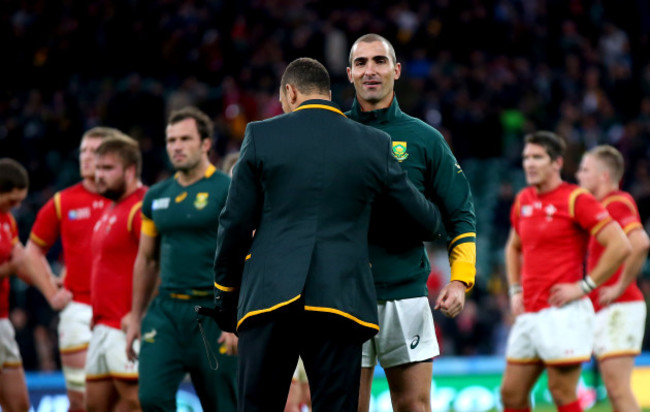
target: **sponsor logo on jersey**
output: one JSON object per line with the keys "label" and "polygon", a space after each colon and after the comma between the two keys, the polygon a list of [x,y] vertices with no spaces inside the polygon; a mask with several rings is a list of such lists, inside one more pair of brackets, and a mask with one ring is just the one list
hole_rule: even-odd
{"label": "sponsor logo on jersey", "polygon": [[165,209],[169,208],[170,198],[166,197],[168,198],[164,198],[154,199],[152,203],[152,210]]}
{"label": "sponsor logo on jersey", "polygon": [[187,196],[187,192],[184,192],[176,196],[175,201],[177,203],[179,203],[183,201]]}
{"label": "sponsor logo on jersey", "polygon": [[521,208],[521,215],[524,217],[528,217],[532,216],[533,211],[533,207],[530,205],[523,205]]}
{"label": "sponsor logo on jersey", "polygon": [[407,159],[409,155],[407,152],[407,142],[403,141],[393,141],[392,144],[392,152],[394,157],[400,162],[401,162]]}
{"label": "sponsor logo on jersey", "polygon": [[209,193],[207,192],[200,192],[202,193],[197,193],[194,203],[195,208],[200,210],[206,207],[207,206]]}
{"label": "sponsor logo on jersey", "polygon": [[75,209],[71,210],[68,212],[68,216],[69,220],[76,220],[87,219],[91,217],[91,210],[88,206],[83,208]]}
{"label": "sponsor logo on jersey", "polygon": [[418,345],[420,341],[420,335],[415,335],[415,336],[412,340],[410,346],[411,349],[415,349]]}

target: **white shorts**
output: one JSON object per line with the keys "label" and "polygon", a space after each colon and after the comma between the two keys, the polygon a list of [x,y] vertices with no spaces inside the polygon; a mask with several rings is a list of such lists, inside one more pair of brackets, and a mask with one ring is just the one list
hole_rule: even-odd
{"label": "white shorts", "polygon": [[22,359],[20,354],[18,345],[15,339],[15,331],[10,321],[6,318],[2,318],[0,321],[0,371],[5,368],[17,368],[22,366]]}
{"label": "white shorts", "polygon": [[79,352],[87,349],[92,333],[90,326],[92,318],[92,310],[91,306],[83,303],[72,301],[59,313],[58,335],[60,352],[63,354]]}
{"label": "white shorts", "polygon": [[388,368],[405,364],[430,360],[440,353],[435,331],[431,309],[427,297],[418,297],[399,300],[390,300],[378,304],[379,323],[380,329],[378,334],[363,344],[362,357],[362,367],[374,367],[378,361],[383,368]]}
{"label": "white shorts", "polygon": [[520,314],[516,319],[509,336],[506,351],[506,361],[513,363],[533,363],[542,362],[548,365],[575,364],[590,360],[593,342],[594,320],[594,312],[590,299],[583,298],[572,302],[562,307],[550,307],[537,312]]}
{"label": "white shorts", "polygon": [[98,325],[94,328],[88,351],[86,365],[86,381],[91,381],[109,378],[129,380],[138,380],[138,363],[129,361],[126,354],[126,334],[120,330],[103,325]]}
{"label": "white shorts", "polygon": [[594,346],[593,350],[594,354],[599,360],[610,357],[621,356],[635,356],[640,354],[644,335],[645,323],[647,309],[644,301],[636,301],[632,302],[614,303],[602,309],[596,313],[596,318],[594,338]]}

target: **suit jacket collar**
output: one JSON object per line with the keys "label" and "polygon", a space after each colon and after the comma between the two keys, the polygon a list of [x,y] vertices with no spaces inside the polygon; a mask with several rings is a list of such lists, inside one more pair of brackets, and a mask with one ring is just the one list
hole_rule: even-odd
{"label": "suit jacket collar", "polygon": [[364,124],[378,124],[387,123],[401,116],[402,112],[400,108],[395,95],[394,95],[390,106],[387,108],[370,111],[363,111],[355,96],[349,115],[351,119],[358,121]]}
{"label": "suit jacket collar", "polygon": [[328,110],[339,114],[345,117],[345,115],[336,104],[328,100],[316,99],[311,99],[305,101],[298,106],[293,112],[308,109],[313,109]]}

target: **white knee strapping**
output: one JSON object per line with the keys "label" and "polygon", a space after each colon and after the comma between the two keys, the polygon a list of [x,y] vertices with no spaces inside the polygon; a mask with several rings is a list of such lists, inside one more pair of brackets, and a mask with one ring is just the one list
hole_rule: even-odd
{"label": "white knee strapping", "polygon": [[85,370],[82,368],[76,368],[70,367],[63,365],[62,369],[65,380],[66,385],[66,389],[76,391],[85,392]]}

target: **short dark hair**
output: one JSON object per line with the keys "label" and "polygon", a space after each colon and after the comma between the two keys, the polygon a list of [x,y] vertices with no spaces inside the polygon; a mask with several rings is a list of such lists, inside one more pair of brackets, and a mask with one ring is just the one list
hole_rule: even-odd
{"label": "short dark hair", "polygon": [[207,139],[212,137],[214,128],[213,122],[207,114],[195,107],[191,106],[187,106],[177,110],[172,111],[169,116],[167,124],[172,125],[187,119],[195,119],[197,130],[201,139],[202,140]]}
{"label": "short dark hair", "polygon": [[29,185],[29,178],[26,169],[18,162],[9,158],[0,158],[0,193],[6,193],[11,192],[15,189],[26,189]]}
{"label": "short dark hair", "polygon": [[609,172],[612,182],[618,183],[622,179],[624,172],[624,160],[620,151],[610,145],[599,145],[590,150],[585,154],[593,156],[603,163]]}
{"label": "short dark hair", "polygon": [[553,162],[559,157],[563,157],[566,149],[566,145],[563,139],[555,133],[548,131],[539,131],[530,133],[525,136],[525,144],[535,144],[543,147]]}
{"label": "short dark hair", "polygon": [[116,154],[120,159],[124,168],[132,166],[136,166],[136,176],[140,178],[142,166],[142,158],[138,142],[126,135],[121,136],[116,136],[105,138],[94,153],[98,156],[102,156],[111,153]]}
{"label": "short dark hair", "polygon": [[380,35],[373,33],[369,33],[358,38],[353,44],[350,49],[348,62],[351,67],[352,65],[353,51],[357,44],[363,42],[365,43],[382,42],[388,47],[389,56],[394,64],[397,64],[396,54],[393,46],[387,39]]}
{"label": "short dark hair", "polygon": [[304,94],[316,93],[325,94],[329,93],[330,89],[330,77],[324,65],[314,59],[303,57],[293,61],[288,65],[283,74],[281,80],[281,90],[284,90],[286,85],[290,84],[296,87],[298,91]]}

